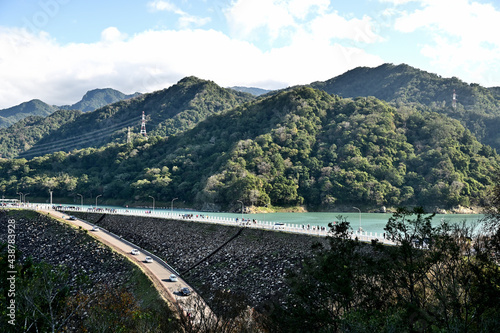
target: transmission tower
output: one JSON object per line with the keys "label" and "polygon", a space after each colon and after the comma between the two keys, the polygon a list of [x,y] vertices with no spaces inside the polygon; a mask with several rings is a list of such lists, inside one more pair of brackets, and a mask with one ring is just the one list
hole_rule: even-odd
{"label": "transmission tower", "polygon": [[455,90],[453,91],[452,102],[452,107],[455,108],[456,108],[457,96]]}
{"label": "transmission tower", "polygon": [[127,138],[127,143],[130,143],[131,141],[131,135],[130,126],[128,127]]}
{"label": "transmission tower", "polygon": [[142,118],[141,129],[140,134],[145,135],[143,136],[147,138],[147,136],[145,124],[146,123],[145,114],[143,110],[142,114]]}

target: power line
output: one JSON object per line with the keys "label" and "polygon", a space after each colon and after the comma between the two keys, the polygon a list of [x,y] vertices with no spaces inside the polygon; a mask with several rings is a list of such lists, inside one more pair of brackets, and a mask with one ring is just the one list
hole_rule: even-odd
{"label": "power line", "polygon": [[90,132],[85,133],[78,136],[60,140],[54,141],[39,145],[34,146],[33,149],[20,153],[18,157],[24,157],[38,155],[44,155],[44,154],[60,150],[67,150],[72,147],[78,145],[84,144],[90,142],[106,137],[110,136],[114,133],[113,129],[126,127],[136,122],[138,120],[130,120],[115,124],[108,127]]}

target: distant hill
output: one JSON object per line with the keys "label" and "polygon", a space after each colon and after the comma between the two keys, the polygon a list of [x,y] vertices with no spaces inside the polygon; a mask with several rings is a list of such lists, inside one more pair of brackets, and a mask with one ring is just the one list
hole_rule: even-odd
{"label": "distant hill", "polygon": [[271,90],[268,90],[259,88],[251,87],[234,86],[228,88],[231,89],[242,92],[249,93],[255,96],[259,96],[271,92]]}
{"label": "distant hill", "polygon": [[48,105],[40,100],[35,99],[9,108],[0,110],[0,127],[7,127],[24,118],[30,116],[47,116],[58,110],[57,106]]}
{"label": "distant hill", "polygon": [[21,153],[29,149],[44,137],[48,135],[66,123],[74,120],[81,115],[81,111],[75,110],[59,110],[47,116],[29,116],[6,128],[0,128],[0,157],[7,158],[16,158],[20,152]]}
{"label": "distant hill", "polygon": [[[356,68],[329,80],[310,84],[311,87],[344,97],[373,96],[399,107],[403,106],[419,109],[423,108],[449,116],[460,121],[463,125],[474,133],[480,141],[500,150],[500,100],[500,88],[486,88],[474,83],[468,84],[455,77],[447,78],[406,65],[384,64],[375,68],[361,67]],[[452,108],[452,97],[455,90],[457,97],[457,108]]]}
{"label": "distant hill", "polygon": [[0,110],[0,128],[10,126],[18,121],[30,116],[47,116],[60,109],[67,110],[79,110],[85,112],[92,111],[96,109],[115,102],[132,98],[141,95],[140,93],[136,93],[129,95],[124,94],[114,89],[107,88],[105,89],[96,89],[87,92],[80,101],[72,105],[66,105],[62,106],[50,105],[40,100],[36,99],[22,103],[16,106]]}
{"label": "distant hill", "polygon": [[492,87],[488,88],[498,101],[499,99],[500,101],[500,87]]}
{"label": "distant hill", "polygon": [[74,120],[63,125],[55,131],[50,133],[28,150],[19,155],[28,158],[60,150],[65,151],[87,147],[99,147],[111,142],[125,142],[127,138],[128,127],[130,127],[133,138],[139,136],[142,112],[145,112],[147,119],[146,129],[149,136],[170,136],[193,127],[209,115],[218,113],[254,99],[252,95],[228,89],[222,88],[211,81],[202,80],[195,77],[186,77],[171,87],[155,92],[141,95],[135,98],[121,101],[107,105],[92,112],[86,112]]}
{"label": "distant hill", "polygon": [[[211,206],[229,210],[239,207],[238,199],[246,206],[263,206],[269,204],[281,206],[306,205],[310,210],[340,210],[361,204],[367,208],[421,205],[431,209],[485,204],[488,190],[494,183],[494,172],[499,166],[500,158],[490,147],[482,144],[456,120],[436,112],[397,108],[373,97],[343,98],[307,87],[299,87],[243,103],[245,96],[232,95],[234,91],[221,88],[211,82],[187,77],[172,88],[129,101],[123,101],[84,115],[56,130],[58,138],[65,133],[83,133],[87,131],[83,126],[112,129],[113,123],[121,124],[124,115],[135,114],[144,109],[157,120],[156,132],[165,121],[158,121],[160,115],[166,113],[163,119],[170,120],[177,116],[189,117],[227,102],[227,108],[206,115],[205,119],[167,138],[155,136],[147,140],[136,140],[129,144],[112,144],[99,148],[88,148],[68,153],[58,152],[29,160],[0,160],[0,184],[13,196],[21,183],[32,196],[47,194],[43,184],[55,184],[55,195],[65,197],[80,193],[86,197],[101,193],[106,198],[130,203],[152,196],[158,201],[169,202],[173,197],[195,207]],[[64,142],[68,147],[72,141],[68,138]],[[93,134],[93,144],[99,135]],[[154,110],[164,104],[164,109]]]}
{"label": "distant hill", "polygon": [[71,109],[78,110],[85,112],[92,111],[109,104],[139,96],[141,94],[137,92],[131,95],[127,95],[119,91],[109,88],[104,89],[96,89],[88,91],[83,97],[80,101],[72,105],[65,105],[59,108],[69,110]]}

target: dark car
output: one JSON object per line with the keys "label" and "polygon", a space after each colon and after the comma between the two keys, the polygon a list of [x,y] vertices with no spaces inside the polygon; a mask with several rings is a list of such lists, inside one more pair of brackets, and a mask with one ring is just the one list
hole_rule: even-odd
{"label": "dark car", "polygon": [[189,296],[191,294],[191,290],[189,288],[185,287],[181,289],[181,294],[184,296]]}

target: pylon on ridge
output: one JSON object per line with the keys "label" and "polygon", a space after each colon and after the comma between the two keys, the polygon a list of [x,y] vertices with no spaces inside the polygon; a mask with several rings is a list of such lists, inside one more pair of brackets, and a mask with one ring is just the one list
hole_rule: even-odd
{"label": "pylon on ridge", "polygon": [[145,125],[146,121],[145,117],[145,113],[143,110],[142,114],[142,118],[141,129],[140,134],[144,135],[143,136],[147,138],[146,128]]}

